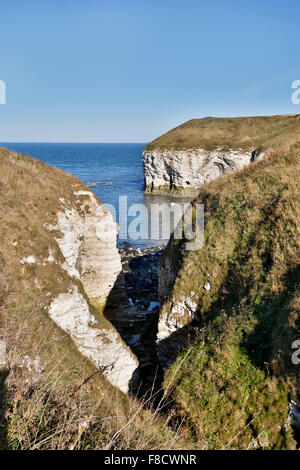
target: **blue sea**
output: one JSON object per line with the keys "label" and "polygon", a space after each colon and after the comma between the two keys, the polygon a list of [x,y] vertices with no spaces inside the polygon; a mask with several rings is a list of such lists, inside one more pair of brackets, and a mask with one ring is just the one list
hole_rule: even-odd
{"label": "blue sea", "polygon": [[[1,143],[0,146],[5,147],[15,152],[28,154],[48,164],[61,169],[77,177],[89,186],[105,205],[113,205],[116,213],[115,218],[119,224],[119,196],[127,196],[127,204],[128,208],[135,204],[143,204],[148,208],[154,203],[183,203],[188,199],[182,199],[147,195],[143,195],[144,178],[142,160],[142,150],[146,145],[143,143],[36,143]],[[139,247],[159,246],[165,244],[167,240],[159,232],[160,220],[155,221],[157,237],[151,239],[151,221],[149,216],[148,233],[145,237],[145,230],[138,239],[132,239],[129,235],[118,240],[118,244],[121,248],[126,243],[130,243],[134,248]],[[128,216],[127,221],[128,226],[137,216]]]}

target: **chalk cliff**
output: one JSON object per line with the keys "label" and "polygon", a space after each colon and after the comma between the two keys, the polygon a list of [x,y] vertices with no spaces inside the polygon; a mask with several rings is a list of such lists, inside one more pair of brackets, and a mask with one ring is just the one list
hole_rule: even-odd
{"label": "chalk cliff", "polygon": [[[71,278],[78,279],[82,284],[89,301],[101,313],[108,297],[122,269],[120,257],[116,245],[117,227],[111,215],[97,199],[90,190],[74,191],[75,206],[60,197],[61,209],[57,214],[57,221],[55,225],[45,224],[46,229],[54,233],[57,242],[65,259],[62,267],[67,271]],[[136,359],[112,325],[102,317],[101,328],[94,327],[97,322],[89,307],[88,303],[75,284],[71,284],[67,292],[60,294],[53,299],[49,308],[49,315],[62,329],[68,333],[77,346],[81,353],[93,361],[98,367],[105,366],[110,366],[104,373],[111,383],[127,393],[131,377],[138,364]]]}
{"label": "chalk cliff", "polygon": [[64,199],[60,198],[61,209],[57,214],[57,222],[54,226],[49,224],[45,227],[56,234],[55,238],[66,260],[64,267],[71,276],[81,280],[89,300],[99,308],[103,306],[122,269],[120,257],[116,245],[117,227],[111,215],[90,190],[74,191],[75,201],[78,207],[74,208]]}
{"label": "chalk cliff", "polygon": [[204,149],[187,150],[165,149],[143,150],[143,159],[145,183],[145,193],[169,193],[175,195],[190,195],[196,194],[205,183],[236,170],[240,170],[254,161],[263,158],[264,153],[260,153],[255,149],[247,151],[237,150],[224,151],[220,150],[216,150],[211,152]]}
{"label": "chalk cliff", "polygon": [[[20,155],[0,149],[1,195],[0,217],[2,221],[0,258],[11,273],[5,276],[6,281],[10,280],[21,308],[25,310],[25,303],[31,312],[36,312],[35,317],[39,322],[45,315],[67,334],[77,349],[97,367],[104,369],[103,375],[115,386],[124,392],[128,391],[132,375],[139,363],[113,326],[102,314],[107,299],[122,270],[120,256],[116,247],[117,227],[112,216],[104,207],[91,190],[76,178],[24,155]],[[35,334],[30,327],[26,325],[28,348],[35,347],[35,340],[30,343]],[[7,306],[3,311],[4,323],[15,329]],[[26,314],[21,312],[19,325],[26,320]],[[56,333],[50,343],[55,350]],[[39,355],[45,353],[45,347],[35,353]],[[11,209],[1,211],[2,207]],[[25,301],[26,295],[30,300]],[[2,288],[0,281],[0,293]]]}
{"label": "chalk cliff", "polygon": [[146,146],[143,152],[143,159],[145,183],[144,189],[146,193],[151,193],[179,195],[195,195],[205,183],[234,171],[240,170],[254,161],[262,159],[272,149],[285,144],[290,145],[297,142],[300,129],[300,115],[284,115],[280,116],[229,118],[215,118],[193,119],[175,128],[151,142]]}

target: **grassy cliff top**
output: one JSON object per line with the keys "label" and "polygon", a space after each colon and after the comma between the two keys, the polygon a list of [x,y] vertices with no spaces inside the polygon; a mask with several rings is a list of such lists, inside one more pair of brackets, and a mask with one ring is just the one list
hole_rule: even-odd
{"label": "grassy cliff top", "polygon": [[189,149],[202,148],[208,150],[213,150],[217,148],[228,149],[254,149],[258,148],[263,149],[285,144],[289,145],[294,143],[299,140],[300,124],[300,115],[280,115],[276,116],[243,117],[233,118],[217,118],[209,117],[201,119],[192,119],[162,135],[147,145],[145,150],[162,149]]}
{"label": "grassy cliff top", "polygon": [[[172,309],[184,299],[191,298],[197,304],[195,328],[198,337],[170,368],[168,375],[170,380],[177,369],[174,400],[181,416],[185,416],[188,426],[199,442],[209,442],[209,448],[236,448],[241,449],[264,448],[273,449],[293,447],[293,438],[286,425],[288,421],[288,397],[293,395],[293,385],[297,371],[291,360],[292,341],[300,335],[300,161],[300,146],[296,145],[288,150],[275,150],[269,157],[246,168],[242,171],[205,184],[195,202],[205,205],[205,220],[204,247],[197,251],[184,251],[184,240],[171,239],[161,259],[162,266],[173,255],[172,264],[179,269],[174,284],[170,286],[171,295],[162,308],[173,322],[177,321]],[[206,291],[204,286],[209,281],[212,290]],[[186,324],[191,319],[187,315]],[[182,325],[182,314],[179,319]]]}

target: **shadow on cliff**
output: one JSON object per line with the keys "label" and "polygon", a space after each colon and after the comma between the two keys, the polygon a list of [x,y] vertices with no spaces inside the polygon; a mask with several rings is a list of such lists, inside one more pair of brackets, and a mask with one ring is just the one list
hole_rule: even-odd
{"label": "shadow on cliff", "polygon": [[[121,271],[109,295],[104,312],[106,319],[110,321],[125,342],[139,361],[139,365],[134,372],[130,382],[129,393],[137,398],[148,399],[152,393],[156,398],[160,395],[158,391],[161,387],[162,379],[161,369],[158,363],[156,345],[156,340],[158,320],[158,308],[154,309],[151,315],[147,315],[130,303],[126,290],[125,274]],[[134,338],[138,338],[135,342]]]}
{"label": "shadow on cliff", "polygon": [[[273,359],[277,360],[281,371],[288,371],[296,376],[297,372],[291,361],[292,350],[291,345],[294,339],[299,339],[300,331],[300,315],[295,317],[295,309],[291,304],[296,295],[300,295],[300,265],[291,268],[282,278],[280,283],[285,286],[277,296],[271,291],[266,293],[261,299],[250,299],[250,286],[243,287],[236,265],[230,270],[218,291],[218,297],[202,318],[198,309],[195,313],[195,320],[188,325],[174,332],[168,337],[158,342],[159,358],[165,367],[171,366],[181,352],[188,348],[199,335],[200,329],[218,316],[222,310],[228,317],[232,314],[238,312],[242,302],[244,307],[248,308],[255,321],[254,330],[250,333],[245,333],[242,346],[246,351],[251,362],[266,373],[270,373],[270,364]],[[269,256],[265,256],[264,263],[264,274],[266,277],[272,266],[272,262]],[[225,300],[223,295],[224,289],[228,294]]]}
{"label": "shadow on cliff", "polygon": [[[239,308],[241,301],[252,310],[253,317],[257,320],[255,331],[244,342],[251,361],[257,366],[265,370],[265,364],[270,358],[272,346],[271,344],[274,325],[277,320],[274,316],[276,312],[282,311],[295,291],[300,286],[300,266],[293,267],[284,277],[281,284],[286,287],[276,297],[273,292],[269,295],[265,294],[262,299],[251,300],[251,273],[246,285],[239,268],[248,264],[251,268],[251,258],[255,249],[261,245],[260,231],[266,228],[267,219],[269,234],[276,231],[277,218],[269,217],[275,210],[280,201],[280,193],[277,198],[263,208],[266,216],[259,222],[247,242],[247,252],[241,251],[243,233],[240,234],[240,242],[236,242],[236,246],[231,256],[236,262],[230,266],[222,283],[214,295],[215,299],[210,306],[203,317],[200,312],[200,303],[195,313],[195,320],[188,326],[176,331],[157,345],[162,359],[166,358],[165,363],[169,365],[175,360],[177,355],[191,343],[197,334],[197,329],[217,317],[222,309],[229,315]],[[273,262],[272,253],[267,243],[265,246],[260,248],[260,256],[262,264],[260,275],[261,282],[267,279],[273,268]],[[184,247],[186,240],[182,239],[175,247],[177,272],[181,264],[180,261],[185,252]],[[175,280],[174,276],[163,301],[165,302],[171,299]],[[172,255],[172,236],[169,245],[165,251],[167,257]],[[204,196],[201,201],[205,204]],[[214,203],[218,203],[217,196]]]}

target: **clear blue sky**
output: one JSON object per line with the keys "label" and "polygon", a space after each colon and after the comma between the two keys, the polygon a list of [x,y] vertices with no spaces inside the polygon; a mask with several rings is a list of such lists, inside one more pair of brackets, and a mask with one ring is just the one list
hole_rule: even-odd
{"label": "clear blue sky", "polygon": [[300,107],[291,103],[291,82],[300,78],[299,56],[300,0],[55,0],[0,0],[0,80],[5,80],[7,87],[7,105],[0,105],[0,141],[91,142],[147,142],[188,119],[207,116],[231,116],[292,113],[300,113]]}

